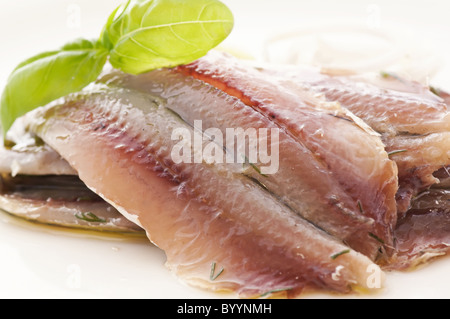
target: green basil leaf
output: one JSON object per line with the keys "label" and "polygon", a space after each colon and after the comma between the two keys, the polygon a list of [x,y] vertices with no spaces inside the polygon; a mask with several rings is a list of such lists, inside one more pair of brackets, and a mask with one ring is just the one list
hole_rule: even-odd
{"label": "green basil leaf", "polygon": [[164,67],[172,67],[182,64],[189,63],[203,56],[210,50],[218,45],[232,32],[234,21],[232,13],[224,4],[217,0],[136,0],[129,1],[120,13],[116,10],[110,18],[102,37],[103,44],[110,47],[110,62],[112,66],[127,73],[137,74]]}
{"label": "green basil leaf", "polygon": [[39,54],[19,64],[14,70],[10,76],[2,94],[0,108],[1,121],[4,139],[15,119],[40,106],[45,105],[56,99],[80,90],[96,79],[101,72],[108,56],[108,51],[95,41],[80,39],[65,45],[59,50]]}
{"label": "green basil leaf", "polygon": [[110,15],[101,33],[99,41],[100,41],[103,47],[104,47],[110,51],[113,49],[113,45],[110,40],[108,34],[108,29],[109,29],[116,18],[117,14],[121,9],[124,10],[124,8],[128,7],[129,4],[131,0],[130,0],[124,5],[119,5]]}

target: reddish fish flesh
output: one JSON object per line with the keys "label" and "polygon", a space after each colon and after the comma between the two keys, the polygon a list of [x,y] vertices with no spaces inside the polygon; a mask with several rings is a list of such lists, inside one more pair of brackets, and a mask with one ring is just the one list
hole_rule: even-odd
{"label": "reddish fish flesh", "polygon": [[450,245],[450,190],[446,189],[430,189],[422,193],[413,200],[412,206],[405,216],[399,220],[396,230],[396,253],[384,266],[385,269],[408,269],[427,262],[431,259],[448,253]]}
{"label": "reddish fish flesh", "polygon": [[[439,97],[424,87],[387,74],[373,78],[366,76],[340,76],[323,74],[314,69],[255,67],[224,54],[213,52],[192,64],[172,69],[157,70],[137,76],[127,75],[115,70],[106,70],[96,83],[78,93],[32,112],[23,118],[19,132],[10,137],[18,144],[4,151],[4,173],[12,173],[15,166],[41,176],[52,172],[51,168],[38,169],[26,163],[37,143],[62,174],[77,175],[87,187],[138,227],[144,230],[151,241],[165,251],[169,268],[186,282],[213,290],[233,291],[244,297],[257,297],[276,292],[291,297],[309,289],[324,289],[348,293],[352,287],[379,288],[383,276],[379,266],[389,269],[406,269],[448,252],[450,245],[448,216],[449,209],[448,94],[439,90]],[[218,144],[224,158],[249,158],[248,150],[226,148],[226,133],[229,128],[255,129],[258,143],[266,138],[259,129],[276,130],[279,135],[277,141],[269,135],[269,142],[275,141],[279,155],[276,173],[264,174],[262,169],[269,164],[260,159],[256,162],[211,163],[206,160],[195,162],[197,153],[192,152],[189,163],[174,161],[172,151],[181,141],[172,139],[173,132],[180,129],[195,137],[200,131],[203,149]],[[19,146],[29,139],[34,140],[18,154]],[[219,129],[220,138],[210,136],[211,129]],[[4,177],[6,181],[19,181],[22,176]],[[420,120],[409,118],[407,114],[418,116]],[[378,284],[373,285],[374,274]]]}
{"label": "reddish fish flesh", "polygon": [[170,139],[173,130],[181,127],[188,130],[193,128],[182,121],[179,116],[167,108],[167,100],[133,90],[115,87],[99,86],[66,99],[65,103],[36,111],[27,127],[36,133],[71,164],[88,187],[105,199],[131,220],[145,229],[150,240],[165,251],[169,268],[181,278],[195,285],[217,290],[232,290],[243,296],[259,296],[272,291],[282,291],[289,295],[295,295],[305,288],[319,288],[347,292],[351,286],[370,286],[369,275],[380,274],[379,269],[369,258],[353,250],[299,216],[260,185],[241,173],[240,165],[213,165],[205,163],[176,164],[171,160],[170,151],[177,142]]}
{"label": "reddish fish flesh", "polygon": [[400,217],[409,209],[411,199],[439,181],[432,174],[442,168],[450,165],[450,96],[446,92],[428,87],[416,82],[408,81],[393,74],[385,73],[366,75],[345,76],[324,74],[317,69],[293,67],[285,70],[269,68],[262,70],[266,74],[283,78],[290,87],[294,81],[300,90],[308,90],[324,96],[330,101],[336,101],[362,119],[381,135],[387,151],[398,166],[400,187],[397,195],[398,211]]}
{"label": "reddish fish flesh", "polygon": [[[317,99],[305,92],[300,94],[284,88],[233,58],[209,64],[211,55],[194,64],[174,70],[158,70],[138,77],[112,72],[99,80],[113,86],[129,88],[167,100],[166,107],[179,114],[184,121],[193,126],[195,121],[201,118],[205,129],[218,127],[224,136],[227,129],[239,127],[245,130],[252,128],[279,129],[279,167],[277,173],[269,175],[259,174],[257,170],[250,169],[247,174],[262,184],[272,193],[301,216],[344,242],[354,249],[375,259],[381,246],[384,253],[392,244],[392,230],[396,220],[395,194],[397,189],[397,171],[394,164],[388,157],[378,136],[352,115],[335,104],[329,105],[325,101]],[[204,69],[211,71],[205,75]]]}
{"label": "reddish fish flesh", "polygon": [[425,86],[419,83],[405,80],[393,74],[386,73],[359,75],[344,75],[328,74],[314,68],[299,67],[279,68],[266,67],[259,68],[260,72],[284,79],[284,84],[289,87],[298,86],[299,91],[308,90],[324,96],[328,101],[336,101],[362,119],[380,134],[387,151],[396,163],[399,173],[399,189],[397,193],[398,222],[394,232],[395,252],[385,266],[390,269],[411,268],[434,257],[446,254],[449,249],[450,238],[448,238],[449,222],[446,216],[450,208],[448,193],[450,186],[450,94],[442,90]]}

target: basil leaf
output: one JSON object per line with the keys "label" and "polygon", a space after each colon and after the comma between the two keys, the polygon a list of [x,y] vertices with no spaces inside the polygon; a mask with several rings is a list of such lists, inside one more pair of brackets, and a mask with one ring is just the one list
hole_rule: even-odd
{"label": "basil leaf", "polygon": [[106,62],[108,51],[94,41],[80,39],[65,45],[59,50],[39,54],[19,64],[14,70],[10,76],[2,94],[0,108],[1,121],[4,139],[15,119],[40,106],[45,105],[56,99],[80,90],[97,78]]}
{"label": "basil leaf", "polygon": [[66,95],[80,90],[97,79],[109,55],[112,66],[127,73],[137,74],[164,67],[171,67],[192,62],[201,57],[224,40],[232,31],[234,20],[232,13],[224,4],[217,0],[128,0],[125,6],[120,6],[110,15],[98,41],[77,40],[66,45],[59,50],[39,54],[19,64],[10,76],[0,99],[0,112],[2,128],[4,137],[16,118],[21,116],[34,109]]}
{"label": "basil leaf", "polygon": [[[164,67],[172,67],[182,64],[189,63],[203,56],[210,50],[218,45],[231,33],[234,23],[233,14],[222,2],[215,0],[136,0],[132,2],[130,0],[118,16],[110,19],[103,33],[102,40],[105,46],[110,48],[110,62],[112,66],[127,73],[137,74]],[[118,9],[112,15],[117,15]]]}
{"label": "basil leaf", "polygon": [[113,46],[110,41],[107,30],[109,29],[116,18],[117,12],[121,9],[123,10],[122,6],[123,7],[127,8],[131,0],[129,0],[125,6],[123,4],[118,6],[110,15],[101,33],[99,41],[101,41],[102,46],[109,50],[110,52],[113,48]]}

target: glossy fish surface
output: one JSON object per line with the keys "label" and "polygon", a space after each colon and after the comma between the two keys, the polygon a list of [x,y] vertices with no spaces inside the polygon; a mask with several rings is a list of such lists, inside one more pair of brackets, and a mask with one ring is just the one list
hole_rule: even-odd
{"label": "glossy fish surface", "polygon": [[[158,70],[137,77],[112,73],[99,80],[113,86],[129,88],[167,100],[167,107],[178,114],[187,123],[193,127],[195,120],[201,119],[205,130],[209,128],[217,128],[225,135],[228,128],[257,129],[263,128],[279,130],[278,156],[279,164],[277,172],[269,175],[259,174],[257,170],[250,170],[247,174],[265,186],[268,190],[302,217],[343,241],[351,247],[373,258],[377,257],[382,241],[389,247],[392,240],[391,231],[396,219],[395,194],[397,187],[397,173],[395,165],[388,157],[378,136],[348,112],[337,105],[328,105],[326,101],[317,99],[305,92],[301,94],[287,89],[232,58],[220,55],[211,55],[191,65],[173,70]],[[255,163],[261,167],[263,163]],[[206,74],[205,69],[211,72]]]}
{"label": "glossy fish surface", "polygon": [[368,287],[368,276],[379,269],[369,258],[353,250],[299,216],[260,185],[242,174],[242,165],[213,165],[206,163],[173,163],[170,149],[178,142],[171,139],[171,132],[176,128],[193,129],[168,108],[164,99],[128,89],[100,85],[87,91],[68,98],[65,103],[37,111],[28,126],[70,163],[84,183],[131,220],[145,229],[150,240],[166,252],[168,267],[181,278],[192,284],[214,290],[234,291],[243,296],[260,296],[272,291],[295,295],[305,289],[324,289],[348,292],[351,286]]}
{"label": "glossy fish surface", "polygon": [[[449,125],[448,96],[443,92],[437,94],[421,84],[405,81],[393,75],[345,75],[328,74],[312,68],[256,66],[219,52],[213,52],[191,64],[171,69],[161,69],[138,75],[128,75],[113,69],[106,69],[96,83],[79,92],[29,113],[23,120],[24,131],[14,139],[21,142],[21,134],[42,143],[44,152],[54,157],[55,167],[67,167],[66,175],[77,175],[87,188],[138,228],[145,231],[150,241],[167,253],[167,267],[183,280],[193,285],[216,291],[230,291],[242,297],[260,297],[275,294],[294,298],[304,291],[317,289],[347,293],[356,287],[379,288],[384,270],[407,269],[447,253],[450,246],[448,211],[449,205]],[[238,143],[241,135],[250,144],[243,147]],[[30,154],[35,146],[31,144],[23,153]],[[11,165],[6,161],[5,173],[11,173]],[[252,158],[252,144],[259,152]],[[8,148],[9,156],[18,150]],[[374,272],[379,280],[373,285]]]}
{"label": "glossy fish surface", "polygon": [[284,78],[287,86],[295,82],[299,90],[307,89],[323,96],[328,100],[338,102],[344,107],[350,110],[380,134],[387,151],[398,166],[400,187],[397,197],[399,215],[401,216],[409,209],[412,198],[439,181],[432,174],[442,168],[450,165],[450,117],[449,94],[442,90],[432,88],[416,82],[400,78],[394,74],[383,72],[376,74],[352,75],[336,75],[324,73],[319,69],[315,68],[290,67],[282,70],[268,68],[261,72]]}
{"label": "glossy fish surface", "polygon": [[8,174],[3,174],[0,178],[1,183],[0,194],[0,209],[10,214],[33,222],[76,229],[127,234],[142,233],[142,228],[131,222],[122,215],[113,207],[91,191],[75,176],[40,175],[18,175],[14,177]]}

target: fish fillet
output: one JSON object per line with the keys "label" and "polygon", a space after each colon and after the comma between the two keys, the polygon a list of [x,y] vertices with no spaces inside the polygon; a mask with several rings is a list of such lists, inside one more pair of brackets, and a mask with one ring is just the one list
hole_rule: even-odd
{"label": "fish fillet", "polygon": [[43,224],[67,227],[74,229],[82,229],[121,233],[141,233],[142,229],[121,215],[117,210],[91,191],[75,176],[35,175],[18,175],[14,177],[4,173],[0,178],[1,183],[0,192],[0,208],[12,215]]}
{"label": "fish fillet", "polygon": [[27,126],[63,157],[77,172],[85,184],[131,220],[145,229],[150,240],[166,252],[167,266],[178,276],[191,284],[216,290],[232,290],[243,296],[259,296],[271,291],[283,291],[288,295],[295,295],[305,288],[319,288],[347,292],[352,285],[367,287],[370,275],[380,270],[370,259],[353,250],[308,222],[279,201],[265,189],[247,177],[235,165],[187,164],[176,164],[171,160],[170,151],[177,141],[170,140],[171,132],[177,128],[193,129],[165,105],[167,101],[158,97],[128,89],[100,85],[68,98],[63,104],[36,110]]}
{"label": "fish fillet", "polygon": [[[190,75],[197,80],[187,79],[183,81],[181,76],[173,75],[179,84],[175,90],[167,90],[167,84],[160,85],[164,96],[173,101],[169,107],[175,109],[190,123],[196,118],[207,120],[209,125],[224,130],[236,123],[245,128],[254,125],[248,118],[256,118],[263,127],[279,127],[283,132],[280,144],[280,167],[278,172],[268,177],[253,175],[298,213],[329,233],[343,240],[355,249],[375,259],[381,242],[385,252],[392,246],[392,229],[396,222],[396,209],[395,194],[397,190],[397,170],[395,164],[390,160],[378,135],[352,114],[335,103],[330,103],[313,95],[309,92],[292,89],[252,68],[240,61],[224,54],[214,52],[190,65],[178,67],[177,72]],[[235,103],[232,107],[218,103],[220,96],[214,99],[215,103],[205,101],[204,107],[191,108],[189,96],[197,96],[195,91],[203,93],[214,90],[204,82],[239,99],[244,105]],[[146,85],[147,89],[162,82],[156,74],[148,75],[148,81],[153,85]],[[140,86],[132,81],[124,80],[121,85]],[[198,90],[186,90],[187,86]]]}
{"label": "fish fillet", "polygon": [[9,131],[7,136],[8,146],[1,142],[0,149],[0,173],[7,174],[14,176],[19,174],[26,175],[76,175],[76,171],[56,152],[52,149],[40,139],[33,134],[24,131],[24,124],[26,115],[17,120]]}
{"label": "fish fillet", "polygon": [[[264,98],[255,90],[255,85],[265,88],[272,87],[266,94],[279,97],[283,96],[285,100],[264,104],[268,112],[281,113],[279,121],[261,111],[261,107],[245,104],[241,95],[239,99],[228,94],[230,89],[221,90],[216,87],[223,87],[222,83],[208,84],[209,79],[194,79],[174,70],[159,70],[140,76],[131,76],[115,72],[105,75],[100,81],[112,85],[134,89],[149,94],[157,95],[167,101],[167,107],[177,113],[189,124],[193,126],[196,119],[202,119],[205,130],[211,127],[218,128],[225,134],[228,128],[239,127],[245,130],[252,128],[280,129],[279,152],[279,168],[277,172],[268,176],[251,169],[247,173],[262,184],[272,193],[306,219],[335,236],[343,240],[353,248],[374,258],[378,254],[381,240],[389,246],[391,240],[390,231],[395,221],[395,211],[396,171],[395,166],[388,158],[379,138],[367,132],[351,120],[341,118],[345,111],[334,105],[332,109],[319,110],[302,104],[304,97],[287,92],[248,71],[240,75],[238,82],[241,88],[251,87],[256,91],[248,93],[255,98]],[[301,105],[304,110],[292,110],[281,107],[288,104]],[[232,65],[233,70],[240,70],[244,67],[236,68],[234,59],[228,59],[222,65]],[[304,132],[297,131],[288,126],[301,125]],[[290,115],[296,117],[295,122],[285,118]],[[325,102],[313,100],[321,105]],[[209,60],[202,59],[201,64]]]}
{"label": "fish fillet", "polygon": [[411,199],[439,181],[432,174],[442,168],[450,165],[450,110],[449,103],[450,99],[448,93],[439,90],[435,93],[428,87],[416,82],[405,80],[393,74],[386,73],[346,76],[324,74],[314,68],[290,67],[282,70],[271,68],[262,69],[265,74],[285,79],[286,85],[290,85],[295,82],[301,90],[307,89],[322,95],[331,101],[336,101],[362,119],[382,136],[387,152],[392,153],[392,158],[397,164],[399,172],[399,183],[400,187],[397,197],[399,217],[403,216],[410,206]]}
{"label": "fish fillet", "polygon": [[[58,102],[30,113],[22,119],[26,131],[16,133],[13,139],[24,146],[19,156],[19,145],[3,153],[5,172],[11,173],[13,160],[19,161],[21,167],[37,172],[36,167],[29,164],[37,140],[42,142],[40,153],[50,157],[61,172],[78,176],[90,189],[134,224],[144,229],[152,242],[166,252],[168,268],[188,283],[217,291],[233,291],[244,297],[257,297],[276,292],[292,297],[305,290],[320,289],[348,292],[355,286],[373,288],[370,281],[374,273],[382,277],[381,269],[407,269],[448,253],[450,245],[449,210],[449,95],[441,90],[438,96],[422,85],[392,76],[344,76],[324,74],[313,68],[297,68],[254,67],[222,53],[212,52],[205,57],[191,64],[173,69],[162,69],[135,76],[111,69],[106,70],[95,84]],[[203,132],[201,142],[203,149],[217,143],[224,158],[249,158],[248,149],[228,149],[226,134],[229,128],[255,129],[258,143],[271,136],[263,135],[259,129],[276,130],[279,135],[276,141],[279,162],[276,173],[264,174],[261,170],[269,163],[259,160],[255,163],[227,163],[195,162],[196,153],[191,154],[192,163],[174,162],[171,151],[181,142],[170,137],[180,127],[192,136]],[[219,129],[221,138],[207,136],[211,129]]]}

